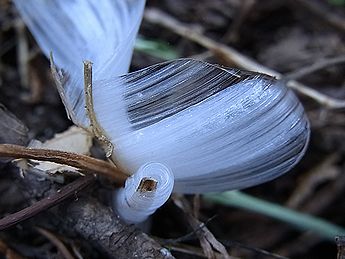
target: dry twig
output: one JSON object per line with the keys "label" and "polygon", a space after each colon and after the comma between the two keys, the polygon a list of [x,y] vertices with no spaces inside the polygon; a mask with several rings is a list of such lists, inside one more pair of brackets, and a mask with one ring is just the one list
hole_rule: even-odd
{"label": "dry twig", "polygon": [[58,251],[62,254],[63,258],[68,259],[75,259],[75,258],[68,249],[62,241],[54,234],[50,231],[47,230],[39,227],[37,227],[36,230],[45,237],[57,247]]}
{"label": "dry twig", "polygon": [[[323,210],[328,206],[335,200],[341,196],[344,190],[345,186],[345,174],[342,173],[338,175],[337,179],[324,186],[322,189],[317,192],[316,191],[313,195],[313,199],[305,203],[301,209],[302,212],[306,212],[307,213],[316,215],[322,213]],[[342,170],[344,169],[339,169]]]}
{"label": "dry twig", "polygon": [[83,237],[93,245],[101,248],[112,258],[158,258],[172,259],[174,258],[167,249],[163,248],[146,234],[142,232],[133,225],[127,225],[121,222],[119,218],[108,208],[91,198],[80,198],[77,202],[73,202],[59,209],[60,216],[64,219],[64,223],[69,229]]}
{"label": "dry twig", "polygon": [[55,150],[39,149],[30,148],[16,145],[0,144],[0,157],[24,158],[29,159],[33,159],[43,161],[47,161],[72,166],[81,169],[86,172],[94,174],[94,173],[105,176],[120,185],[123,185],[128,176],[111,164],[102,160],[97,159],[84,155],[74,153]]}
{"label": "dry twig", "polygon": [[276,253],[272,253],[262,249],[254,247],[249,246],[239,242],[234,241],[222,240],[221,242],[227,247],[238,247],[252,252],[256,254],[254,255],[258,257],[264,256],[266,258],[282,259],[289,259],[286,257]]}
{"label": "dry twig", "polygon": [[[81,237],[80,241],[84,240],[88,241],[88,245],[104,253],[108,254],[109,258],[157,258],[163,259],[174,258],[169,252],[148,236],[132,225],[124,224],[114,212],[108,207],[88,195],[78,195],[78,200],[67,201],[60,205],[55,209],[50,211],[49,217],[41,217],[41,225],[52,224],[65,234],[69,234],[75,237]],[[30,174],[21,181],[21,187],[26,198],[33,201],[40,197],[45,196],[53,190],[57,190],[59,186],[53,182],[45,181],[38,181],[34,174]],[[87,176],[79,179],[84,179],[92,176]]]}
{"label": "dry twig", "polygon": [[0,219],[0,231],[8,228],[23,221],[32,217],[43,211],[55,206],[75,194],[89,185],[94,181],[94,177],[91,175],[87,175],[89,176],[82,177],[67,185],[63,187],[57,192],[45,198],[22,210],[4,217],[4,218]]}
{"label": "dry twig", "polygon": [[334,180],[340,173],[340,169],[334,166],[335,163],[338,158],[338,155],[331,155],[309,171],[304,177],[300,183],[296,187],[286,203],[287,206],[294,209],[299,208],[302,203],[309,197],[314,194],[315,188],[322,183],[328,180]]}
{"label": "dry twig", "polygon": [[303,68],[299,68],[298,70],[288,73],[290,74],[285,75],[285,79],[292,79],[296,80],[306,75],[310,74],[314,72],[330,66],[333,66],[338,64],[345,63],[345,55],[341,55],[341,56],[330,58],[325,58],[309,66]]}
{"label": "dry twig", "polygon": [[[207,258],[203,252],[203,250],[197,247],[196,247],[189,245],[178,243],[174,243],[176,244],[172,244],[168,245],[169,249],[173,251],[176,251],[185,254],[195,257]],[[217,259],[222,259],[224,258],[221,254],[217,253],[216,252],[215,257]],[[231,259],[239,259],[236,257],[231,257]],[[158,240],[160,241],[164,243],[164,240]]]}
{"label": "dry twig", "polygon": [[55,84],[61,99],[64,105],[68,118],[74,122],[76,122],[76,115],[71,107],[71,105],[65,100],[67,100],[64,87],[70,78],[69,75],[62,70],[59,70],[55,65],[52,52],[50,54],[50,66],[53,80]]}
{"label": "dry twig", "polygon": [[256,3],[256,0],[245,0],[240,2],[240,6],[239,10],[234,19],[228,31],[225,33],[224,37],[223,37],[225,41],[230,42],[236,42],[238,39],[241,26],[244,22],[252,10]]}
{"label": "dry twig", "polygon": [[195,232],[199,239],[200,243],[205,255],[209,258],[217,258],[217,254],[215,251],[221,254],[222,258],[230,259],[231,258],[224,246],[218,241],[208,229],[205,224],[201,222],[193,216],[193,211],[184,197],[180,196],[180,197],[175,196],[173,199],[175,204],[181,209],[182,209],[187,217],[189,223]]}
{"label": "dry twig", "polygon": [[[278,72],[262,65],[250,58],[240,53],[234,49],[218,42],[194,30],[189,26],[180,22],[169,15],[155,8],[150,8],[145,11],[144,17],[146,21],[165,27],[181,36],[197,43],[213,52],[215,56],[219,58],[227,65],[236,65],[243,68],[267,74],[279,78],[283,78],[284,76]],[[341,100],[330,97],[319,92],[294,80],[287,81],[288,86],[304,95],[308,96],[326,107],[335,109],[338,108],[345,108],[345,100]]]}

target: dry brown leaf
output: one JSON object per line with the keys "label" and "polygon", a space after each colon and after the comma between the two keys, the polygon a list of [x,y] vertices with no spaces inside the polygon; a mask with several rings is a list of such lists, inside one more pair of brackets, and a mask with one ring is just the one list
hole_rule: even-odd
{"label": "dry brown leaf", "polygon": [[[63,132],[56,134],[53,138],[43,143],[36,140],[31,142],[28,147],[34,148],[56,150],[86,155],[90,155],[90,149],[92,145],[92,137],[89,133],[82,129],[75,126],[73,126]],[[59,164],[52,162],[20,159],[15,161],[18,166],[25,171],[30,168],[44,176],[50,178],[49,174],[50,175],[54,174],[58,172],[64,172],[66,171],[80,173],[75,167]],[[61,179],[58,180],[60,183]]]}

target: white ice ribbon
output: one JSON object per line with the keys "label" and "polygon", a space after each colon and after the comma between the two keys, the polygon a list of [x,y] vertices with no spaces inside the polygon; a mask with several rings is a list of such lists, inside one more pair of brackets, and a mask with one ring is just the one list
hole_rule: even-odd
{"label": "white ice ribbon", "polygon": [[[268,181],[290,170],[301,158],[305,152],[309,138],[309,124],[302,105],[292,91],[281,82],[265,75],[233,69],[227,69],[200,61],[189,59],[181,59],[152,66],[139,71],[127,74],[135,39],[141,20],[145,2],[141,0],[72,0],[68,1],[54,0],[14,0],[17,8],[45,54],[53,51],[57,66],[64,69],[67,74],[64,92],[66,109],[75,113],[74,123],[87,128],[89,123],[85,110],[82,63],[83,60],[91,60],[94,64],[93,98],[95,115],[105,135],[115,148],[112,158],[120,168],[130,174],[153,169],[152,173],[161,172],[150,166],[144,170],[142,166],[151,161],[157,161],[170,169],[173,174],[161,174],[175,179],[174,191],[184,193],[202,193],[244,188]],[[135,222],[134,212],[142,218],[151,213],[138,212],[138,208],[145,208],[148,201],[136,192],[138,180],[136,175],[129,179],[116,202],[123,210],[119,211],[128,222]],[[160,195],[147,195],[153,204]],[[170,195],[165,192],[164,200]],[[123,203],[127,198],[128,204]],[[155,193],[160,192],[158,187]]]}

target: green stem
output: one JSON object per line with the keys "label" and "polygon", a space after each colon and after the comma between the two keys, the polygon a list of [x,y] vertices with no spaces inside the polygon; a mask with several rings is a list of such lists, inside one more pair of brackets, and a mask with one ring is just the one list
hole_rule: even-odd
{"label": "green stem", "polygon": [[295,211],[291,209],[266,201],[259,199],[239,191],[231,191],[218,194],[210,194],[204,195],[204,198],[208,200],[222,205],[231,206],[248,210],[256,212],[288,223],[295,226],[300,229],[312,231],[316,233],[325,238],[333,240],[335,236],[340,235],[345,235],[345,229],[339,226],[330,223],[326,221],[316,217]]}

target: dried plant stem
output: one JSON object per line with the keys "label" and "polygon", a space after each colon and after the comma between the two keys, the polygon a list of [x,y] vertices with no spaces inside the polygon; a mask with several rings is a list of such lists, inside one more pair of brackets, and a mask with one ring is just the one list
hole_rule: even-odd
{"label": "dried plant stem", "polygon": [[228,30],[223,37],[223,39],[229,42],[234,42],[238,40],[239,36],[240,29],[242,25],[245,21],[248,16],[253,10],[256,3],[256,0],[245,0],[240,2],[239,11],[234,18],[234,19]]}
{"label": "dried plant stem", "polygon": [[184,197],[175,195],[173,198],[175,205],[179,207],[185,214],[189,223],[193,229],[200,240],[200,244],[203,250],[205,255],[209,258],[216,258],[217,252],[221,254],[222,258],[229,259],[233,258],[228,254],[226,249],[214,236],[208,229],[205,224],[201,222],[193,216],[193,211],[186,199]]}
{"label": "dried plant stem", "polygon": [[[193,257],[208,258],[203,252],[203,250],[198,247],[193,246],[182,243],[166,244],[164,239],[162,239],[155,237],[155,241],[156,240],[161,243],[165,244],[166,247],[171,251],[176,251],[184,254],[189,255]],[[222,254],[217,253],[215,255],[215,259],[225,258],[221,255]]]}
{"label": "dried plant stem", "polygon": [[14,225],[32,217],[43,211],[56,205],[68,198],[89,185],[94,181],[94,177],[91,175],[87,175],[89,176],[82,177],[67,185],[63,187],[57,192],[35,203],[29,207],[0,219],[0,231],[8,228]]}
{"label": "dried plant stem", "polygon": [[145,258],[170,259],[174,258],[169,251],[161,246],[156,242],[133,225],[126,225],[118,218],[110,208],[105,206],[96,200],[89,197],[82,197],[76,202],[67,203],[60,211],[59,216],[65,219],[64,224],[70,229],[74,235],[77,234],[90,242],[94,246],[101,248],[104,252],[108,254],[108,258]]}
{"label": "dried plant stem", "polygon": [[61,70],[60,72],[55,65],[52,52],[50,54],[50,66],[53,79],[61,99],[64,105],[68,118],[74,122],[76,122],[76,115],[73,110],[71,106],[66,100],[67,100],[64,87],[66,83],[69,79],[69,76],[65,74],[64,76]]}
{"label": "dried plant stem", "polygon": [[339,56],[331,58],[325,58],[309,66],[303,68],[299,68],[298,70],[291,72],[284,76],[288,79],[293,79],[295,80],[300,78],[306,75],[310,74],[314,72],[330,66],[333,66],[338,64],[345,63],[345,55],[340,55],[342,56]]}
{"label": "dried plant stem", "polygon": [[[71,197],[49,212],[48,218],[46,214],[39,218],[41,226],[53,226],[52,230],[56,232],[56,229],[64,235],[73,237],[78,236],[87,241],[90,246],[107,255],[102,257],[111,258],[159,258],[163,259],[174,258],[167,249],[164,248],[147,235],[133,225],[127,225],[121,221],[110,208],[97,200],[89,193],[75,195],[74,191]],[[60,185],[50,181],[37,181],[36,175],[29,174],[19,182],[25,198],[31,201],[42,200],[41,197],[53,196],[58,193],[64,192]],[[83,180],[87,178],[94,180],[94,176],[88,175],[85,177],[81,177],[68,185],[78,182],[75,181]],[[77,249],[75,247],[74,255],[79,258]],[[90,189],[95,186],[89,186]],[[37,220],[31,223],[37,222]]]}
{"label": "dried plant stem", "polygon": [[102,143],[104,147],[106,152],[106,156],[109,157],[112,155],[113,150],[113,146],[112,144],[104,134],[102,129],[97,120],[94,110],[92,91],[92,62],[90,61],[84,61],[84,87],[85,99],[87,114],[89,118],[90,122],[90,126],[92,134]]}
{"label": "dried plant stem", "polygon": [[[267,74],[279,78],[283,78],[284,76],[278,72],[260,64],[230,47],[226,45],[217,42],[193,29],[187,25],[180,22],[169,15],[155,8],[150,8],[145,11],[144,17],[146,21],[165,27],[183,37],[195,42],[208,49],[216,56],[220,58],[226,65],[236,65],[243,68]],[[345,108],[345,100],[341,100],[330,97],[319,92],[294,80],[287,81],[288,86],[305,95],[313,99],[319,103],[329,108]]]}
{"label": "dried plant stem", "polygon": [[75,258],[71,253],[63,242],[54,234],[52,232],[42,228],[38,227],[36,227],[36,230],[41,234],[46,237],[49,241],[55,245],[58,250],[63,256],[63,258],[68,259],[75,259]]}
{"label": "dried plant stem", "polygon": [[293,89],[304,95],[309,97],[313,99],[322,105],[323,105],[328,108],[333,109],[338,109],[345,108],[345,100],[338,99],[327,96],[318,91],[304,85],[295,80],[291,80],[287,82],[288,86]]}
{"label": "dried plant stem", "polygon": [[104,176],[121,185],[124,183],[128,176],[111,164],[107,162],[84,155],[74,153],[55,150],[41,149],[37,149],[20,146],[16,145],[4,144],[0,144],[0,157],[24,158],[29,159],[33,159],[41,161],[47,161],[72,166],[82,170],[86,172],[99,174]]}
{"label": "dried plant stem", "polygon": [[[338,176],[342,172],[339,168],[335,166],[335,164],[339,157],[338,154],[333,154],[328,156],[325,160],[318,164],[309,171],[305,175],[299,182],[290,196],[286,204],[287,207],[294,209],[301,208],[303,204],[305,209],[305,201],[310,197],[315,198],[315,194],[317,193],[316,188],[320,186],[323,183],[332,180],[340,180]],[[317,203],[322,203],[318,198]],[[335,189],[331,189],[334,191],[331,193],[335,192]]]}

